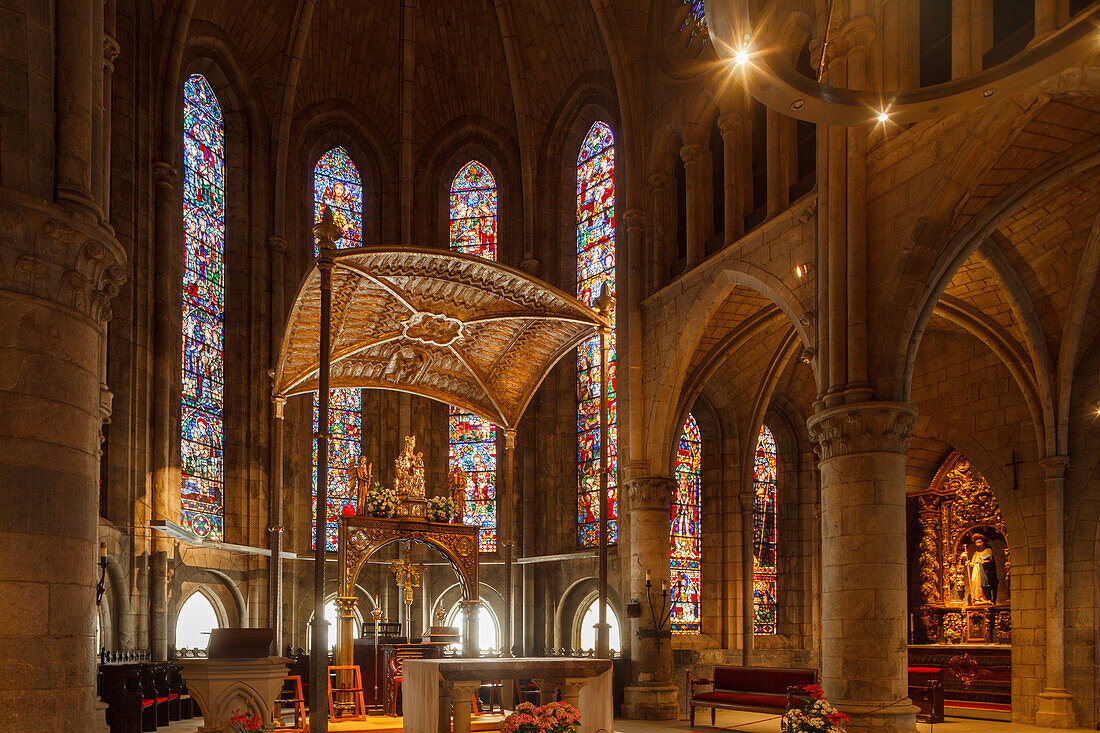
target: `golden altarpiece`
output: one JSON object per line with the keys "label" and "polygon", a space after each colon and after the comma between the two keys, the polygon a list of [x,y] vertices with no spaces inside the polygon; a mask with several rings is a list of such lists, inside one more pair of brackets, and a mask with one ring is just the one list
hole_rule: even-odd
{"label": "golden altarpiece", "polygon": [[907,497],[910,520],[910,584],[911,642],[915,644],[1009,644],[1011,631],[1010,596],[1011,559],[1003,520],[998,505],[986,480],[972,468],[964,456],[954,451],[943,464],[928,487]]}

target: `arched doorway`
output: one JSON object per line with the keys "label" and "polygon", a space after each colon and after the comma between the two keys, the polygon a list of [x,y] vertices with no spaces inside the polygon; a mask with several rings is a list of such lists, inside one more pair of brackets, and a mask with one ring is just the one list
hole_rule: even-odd
{"label": "arched doorway", "polygon": [[[594,650],[596,641],[595,626],[599,620],[598,596],[593,596],[587,604],[582,604],[581,610],[578,616],[579,621],[575,635],[578,650]],[[612,652],[618,652],[621,648],[620,624],[616,613],[610,603],[605,603],[607,621],[610,626],[609,637],[609,647]]]}
{"label": "arched doorway", "polygon": [[[483,603],[479,606],[477,622],[479,651],[483,652],[494,651],[501,648],[501,637],[499,623],[489,604]],[[461,602],[452,606],[446,617],[445,625],[451,627],[459,629],[460,645],[464,639],[464,627],[461,616]]]}

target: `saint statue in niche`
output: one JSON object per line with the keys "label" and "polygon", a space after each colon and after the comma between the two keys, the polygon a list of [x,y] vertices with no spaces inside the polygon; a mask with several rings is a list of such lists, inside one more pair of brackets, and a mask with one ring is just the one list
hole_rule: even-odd
{"label": "saint statue in niche", "polygon": [[971,605],[993,605],[997,602],[998,578],[993,550],[989,547],[983,534],[976,532],[971,537],[974,547],[974,552],[967,557],[965,549],[960,555],[960,561],[965,562],[969,568],[969,581],[970,601]]}
{"label": "saint statue in niche", "polygon": [[372,464],[368,462],[365,455],[360,453],[355,470],[354,480],[357,503],[358,513],[361,514],[365,513],[366,501],[366,495],[372,488],[374,483],[373,476],[373,469]]}

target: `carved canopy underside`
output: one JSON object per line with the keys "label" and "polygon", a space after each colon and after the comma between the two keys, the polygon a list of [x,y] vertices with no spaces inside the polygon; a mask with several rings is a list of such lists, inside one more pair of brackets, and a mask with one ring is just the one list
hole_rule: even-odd
{"label": "carved canopy underside", "polygon": [[[514,428],[544,377],[560,358],[593,333],[603,318],[580,301],[515,269],[471,255],[433,249],[367,247],[335,251],[332,277],[331,388],[358,387],[404,391],[463,407],[504,428]],[[301,285],[288,318],[275,377],[274,394],[278,398],[317,390],[319,369],[320,273],[316,263]]]}

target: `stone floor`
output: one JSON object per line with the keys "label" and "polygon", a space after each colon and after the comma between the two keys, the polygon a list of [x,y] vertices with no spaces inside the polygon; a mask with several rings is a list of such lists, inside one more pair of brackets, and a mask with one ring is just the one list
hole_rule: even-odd
{"label": "stone floor", "polygon": [[[709,713],[698,715],[695,728],[688,725],[688,720],[672,721],[643,721],[615,719],[615,733],[658,733],[662,731],[673,731],[684,733],[691,731],[744,731],[748,733],[779,733],[781,724],[777,718],[763,722],[757,722],[770,717],[765,714],[718,710],[715,729],[705,724],[709,721]],[[977,720],[961,718],[948,718],[946,722],[933,725],[922,723],[917,724],[917,733],[1033,733],[1054,729],[1038,728],[1033,726],[997,721]]]}
{"label": "stone floor", "polygon": [[[718,711],[715,730],[703,725],[689,726],[687,720],[673,721],[643,721],[615,719],[615,733],[658,733],[662,731],[676,731],[683,733],[690,731],[726,730],[743,731],[747,733],[776,733],[780,731],[779,721],[756,722],[767,716],[761,714],[730,711]],[[933,725],[918,722],[917,733],[1033,733],[1037,731],[1054,730],[1004,722],[966,719],[962,718],[949,718],[946,722]],[[178,721],[161,730],[173,733],[194,733],[202,720],[197,719],[188,721]]]}

